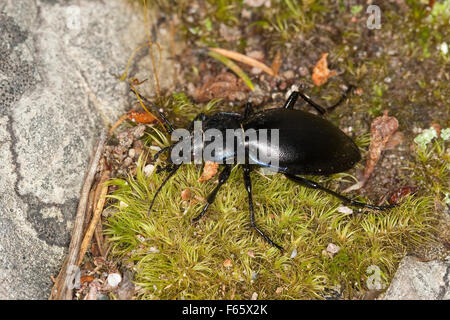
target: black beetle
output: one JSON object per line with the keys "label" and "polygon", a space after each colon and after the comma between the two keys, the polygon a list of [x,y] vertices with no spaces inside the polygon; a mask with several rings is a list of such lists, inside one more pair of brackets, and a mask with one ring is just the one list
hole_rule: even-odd
{"label": "black beetle", "polygon": [[[285,175],[289,179],[308,188],[320,189],[340,199],[345,203],[356,206],[379,210],[383,210],[393,207],[394,205],[379,206],[367,204],[350,199],[315,182],[299,176],[300,175],[327,175],[345,171],[353,167],[361,158],[359,150],[355,143],[342,131],[322,116],[334,109],[344,101],[354,86],[350,85],[339,101],[330,107],[325,108],[315,103],[305,94],[299,91],[294,91],[289,97],[282,108],[269,109],[254,113],[250,103],[246,104],[244,115],[232,112],[219,112],[211,115],[199,114],[191,123],[188,129],[191,133],[195,121],[202,120],[202,130],[213,128],[222,131],[229,129],[256,129],[279,129],[279,159],[278,166],[274,170]],[[252,195],[252,189],[250,173],[254,168],[265,164],[250,164],[247,160],[243,166],[244,181],[248,196],[251,227],[255,229],[267,242],[281,250],[284,249],[274,242],[262,231],[256,226]],[[232,164],[224,164],[224,168],[219,175],[218,184],[207,198],[207,202],[200,214],[194,218],[193,222],[198,221],[206,212],[208,208],[214,200],[220,188],[228,180],[232,168]],[[174,175],[181,165],[170,162],[165,168],[158,168],[157,172],[168,171],[168,175],[157,190],[147,212],[150,213],[157,196],[168,180]],[[298,110],[293,109],[295,103],[300,97],[317,110],[321,116]],[[166,129],[171,134],[174,129],[170,122],[160,113],[155,105],[144,99],[159,114]],[[215,155],[218,160],[234,157],[236,153],[232,150],[226,150]],[[155,161],[163,152],[172,150],[177,142],[167,147],[162,149],[154,156]],[[270,148],[270,145],[263,144],[256,142],[256,148],[262,150]],[[201,145],[196,147],[205,148],[204,140]],[[247,151],[249,142],[244,142]]]}

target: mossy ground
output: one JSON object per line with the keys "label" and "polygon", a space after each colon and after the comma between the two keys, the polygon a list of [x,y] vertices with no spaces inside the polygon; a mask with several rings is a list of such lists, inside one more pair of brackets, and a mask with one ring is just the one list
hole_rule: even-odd
{"label": "mossy ground", "polygon": [[[404,1],[404,7],[385,1],[378,3],[383,13],[381,30],[366,29],[365,3],[338,1],[281,1],[278,7],[250,9],[238,0],[221,1],[196,1],[200,9],[189,15],[190,1],[175,1],[168,7],[165,2],[158,3],[164,14],[176,14],[180,19],[180,30],[184,30],[184,39],[194,46],[215,45],[244,52],[246,48],[261,48],[272,58],[279,49],[283,55],[282,71],[303,66],[310,70],[323,52],[330,53],[330,67],[340,68],[344,73],[324,86],[310,88],[309,94],[324,103],[335,101],[340,92],[339,83],[355,83],[363,90],[363,95],[354,95],[329,119],[343,128],[353,128],[349,132],[358,142],[364,153],[367,149],[369,127],[372,120],[386,108],[399,119],[401,131],[405,132],[405,142],[395,151],[386,151],[364,191],[352,196],[366,202],[374,202],[397,187],[413,184],[419,187],[418,192],[403,199],[400,207],[384,212],[354,209],[353,216],[338,212],[339,201],[325,193],[300,187],[279,175],[265,176],[257,171],[252,174],[253,190],[257,224],[287,251],[283,254],[269,245],[250,229],[247,195],[243,185],[241,168],[235,167],[230,178],[203,219],[196,225],[190,221],[203,208],[203,200],[217,183],[217,177],[205,183],[197,182],[202,167],[184,165],[160,193],[150,217],[146,216],[149,203],[165,174],[145,176],[141,171],[147,159],[141,158],[136,175],[112,180],[118,187],[111,196],[116,211],[108,218],[106,232],[113,247],[112,253],[126,263],[135,273],[134,280],[141,288],[137,297],[147,299],[249,299],[255,291],[261,299],[307,299],[328,297],[361,298],[367,290],[368,267],[374,265],[380,269],[382,280],[388,285],[402,256],[439,240],[439,216],[445,211],[444,197],[449,194],[448,175],[449,163],[448,142],[437,138],[420,150],[413,142],[417,128],[428,128],[431,123],[438,123],[444,128],[449,127],[449,57],[439,48],[449,33],[449,1],[437,1],[439,12],[428,15],[425,4],[420,1]],[[201,106],[190,102],[182,95],[168,95],[157,102],[179,120],[179,124],[186,123],[202,110],[211,112],[231,108],[228,104]],[[312,177],[336,191],[354,182],[353,175],[365,165],[362,161],[356,168],[348,173],[325,178]],[[220,23],[240,29],[244,37],[233,42],[223,41],[217,30]],[[146,143],[161,146],[168,143],[153,129],[149,129]],[[181,199],[181,192],[188,188],[199,201],[190,205]],[[323,252],[331,242],[342,249],[333,257]],[[310,83],[310,75],[297,76],[296,82]],[[282,97],[268,100],[268,106],[279,105]],[[249,21],[242,17],[243,8],[253,13]],[[235,111],[242,111],[242,104],[230,106]],[[187,71],[186,79],[200,79]],[[258,85],[258,77],[253,76],[252,81]],[[223,266],[229,258],[232,266]],[[294,248],[297,254],[291,258]]]}

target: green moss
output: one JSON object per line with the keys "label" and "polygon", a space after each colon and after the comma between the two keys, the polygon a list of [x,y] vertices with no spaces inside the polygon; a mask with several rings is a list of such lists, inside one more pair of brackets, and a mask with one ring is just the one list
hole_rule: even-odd
{"label": "green moss", "polygon": [[[218,45],[242,52],[250,39],[225,42],[219,34],[220,23],[241,29],[248,28],[262,37],[262,45],[269,52],[283,48],[278,45],[291,41],[297,59],[290,65],[311,67],[316,62],[309,52],[330,52],[330,68],[343,68],[346,82],[357,84],[362,90],[361,96],[352,95],[348,104],[329,116],[331,120],[342,127],[352,126],[360,150],[366,151],[370,141],[369,126],[372,119],[386,109],[399,120],[400,128],[406,136],[404,145],[411,143],[417,148],[403,152],[405,169],[417,183],[419,193],[403,198],[401,206],[386,212],[362,211],[351,216],[338,212],[341,203],[330,195],[300,187],[280,175],[266,176],[257,171],[252,174],[257,224],[278,243],[287,249],[283,256],[250,229],[247,197],[242,180],[242,168],[235,167],[229,180],[219,193],[204,219],[194,226],[190,221],[205,205],[202,201],[217,184],[217,177],[205,183],[198,183],[201,167],[184,165],[161,193],[149,218],[146,212],[155,191],[164,178],[164,174],[145,177],[142,172],[145,161],[141,159],[137,175],[110,181],[119,188],[110,196],[114,201],[115,213],[109,217],[106,231],[113,246],[114,255],[134,264],[135,282],[141,286],[139,298],[248,299],[256,291],[262,299],[298,299],[321,298],[331,290],[342,291],[345,298],[353,298],[366,289],[370,266],[377,266],[386,282],[390,281],[401,258],[406,254],[434,241],[439,205],[450,199],[448,141],[442,138],[420,136],[414,144],[413,127],[428,127],[433,121],[445,128],[450,124],[446,116],[449,83],[443,75],[449,56],[440,49],[449,29],[447,14],[448,0],[436,4],[431,14],[427,16],[424,1],[406,1],[409,10],[404,13],[390,9],[390,4],[383,4],[382,32],[375,30],[365,34],[365,23],[349,23],[353,15],[363,16],[366,10],[345,6],[343,2],[281,1],[279,6],[269,9],[253,8],[251,22],[242,18],[242,1],[203,1],[207,14],[192,22],[187,21],[188,1],[177,0],[173,2],[155,1],[165,11],[178,15],[186,39],[198,45]],[[155,101],[179,127],[184,127],[197,113],[224,110],[242,112],[242,107],[227,105],[214,101],[207,105],[195,105],[184,94],[178,93]],[[338,81],[333,78],[325,86],[312,88],[309,95],[331,104],[341,92]],[[310,177],[336,190],[341,190],[356,179],[348,172],[325,178]],[[144,143],[162,147],[169,144],[168,137],[157,130],[150,129]],[[188,188],[197,202],[189,205],[181,200],[181,192]],[[342,248],[333,258],[323,252],[330,242]],[[327,24],[339,31],[337,37],[318,28],[316,24]],[[327,21],[328,13],[335,15],[339,11],[339,20]],[[323,37],[330,40],[324,43],[307,41]],[[233,262],[229,269],[222,264],[227,258]],[[362,196],[354,196],[360,201],[371,202]],[[360,40],[363,33],[368,46]],[[294,41],[299,35],[303,41]],[[295,248],[297,255],[290,257]]]}
{"label": "green moss", "polygon": [[[237,166],[233,168],[230,179],[222,189],[205,217],[197,224],[192,224],[191,219],[197,215],[204,205],[204,200],[217,183],[217,176],[204,184],[197,181],[201,173],[201,166],[184,165],[162,190],[149,217],[147,211],[154,192],[166,175],[154,173],[147,177],[143,173],[144,159],[140,158],[136,176],[113,180],[109,183],[118,187],[110,197],[116,210],[108,219],[106,232],[113,247],[112,253],[134,265],[135,281],[141,288],[139,299],[249,299],[255,291],[262,299],[321,299],[331,290],[342,290],[344,297],[350,298],[367,289],[368,268],[373,265],[378,267],[387,280],[391,279],[399,260],[407,253],[432,240],[435,229],[434,197],[421,195],[407,196],[399,207],[383,212],[354,209],[354,216],[337,211],[342,204],[336,199],[322,192],[301,187],[279,174],[267,176],[258,171],[252,174],[253,190],[257,224],[278,243],[285,247],[286,253],[282,254],[250,229],[247,195],[242,180],[242,169]],[[333,188],[337,182],[351,184],[351,175],[345,173],[326,178],[309,177]],[[164,146],[169,140],[155,128],[150,128],[145,143]],[[340,247],[340,251],[332,258],[324,251],[331,242]],[[181,199],[181,191],[189,188],[193,202],[189,204]],[[366,134],[356,139],[360,148],[367,148],[369,140]],[[431,155],[442,150],[442,145],[439,150],[428,150],[429,156],[420,160],[426,162],[438,157]],[[226,259],[231,260],[232,267],[223,266]],[[182,96],[166,100],[176,99],[183,101]],[[298,254],[290,256],[294,249]]]}

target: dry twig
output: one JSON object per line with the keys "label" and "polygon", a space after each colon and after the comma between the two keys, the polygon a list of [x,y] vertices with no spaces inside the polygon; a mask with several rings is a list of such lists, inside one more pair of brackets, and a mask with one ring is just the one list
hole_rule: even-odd
{"label": "dry twig", "polygon": [[110,172],[106,169],[103,173],[99,183],[100,190],[100,194],[90,223],[84,237],[80,247],[77,263],[78,267],[82,261],[92,239],[95,230],[100,219],[106,199],[107,192],[109,187],[104,183],[109,179]]}
{"label": "dry twig", "polygon": [[68,274],[68,269],[76,266],[82,235],[84,219],[86,212],[89,193],[91,188],[100,158],[103,152],[103,148],[106,141],[106,132],[102,131],[99,141],[95,149],[94,155],[91,159],[81,193],[73,228],[71,241],[66,259],[57,277],[49,298],[51,300],[72,300],[72,288],[70,287],[72,274]]}

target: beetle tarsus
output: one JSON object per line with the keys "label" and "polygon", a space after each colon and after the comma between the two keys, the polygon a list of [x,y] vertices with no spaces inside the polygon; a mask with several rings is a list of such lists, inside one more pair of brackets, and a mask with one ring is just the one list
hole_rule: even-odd
{"label": "beetle tarsus", "polygon": [[247,165],[245,165],[243,171],[244,169],[244,182],[246,190],[247,190],[249,206],[250,216],[251,227],[259,234],[271,245],[283,252],[284,251],[283,247],[282,247],[274,242],[261,230],[256,226],[254,210],[252,198],[252,193],[251,180],[250,176],[251,168]]}

